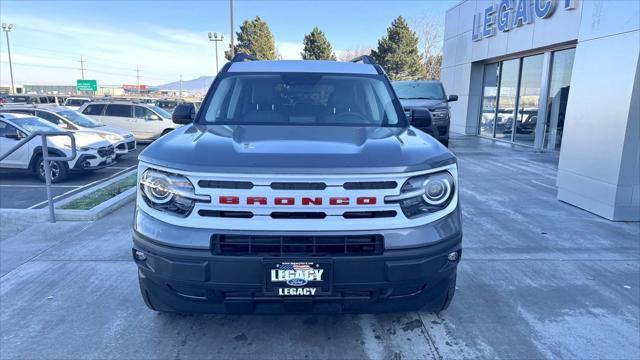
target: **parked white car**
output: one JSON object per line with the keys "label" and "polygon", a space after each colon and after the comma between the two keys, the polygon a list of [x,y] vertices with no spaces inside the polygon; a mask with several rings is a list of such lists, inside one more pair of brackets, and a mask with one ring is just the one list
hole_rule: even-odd
{"label": "parked white car", "polygon": [[[51,178],[52,182],[59,182],[65,179],[70,171],[89,171],[98,169],[114,164],[115,154],[114,147],[107,141],[102,139],[96,135],[83,133],[74,133],[76,144],[76,157],[70,161],[50,161]],[[48,122],[37,117],[22,114],[10,113],[0,113],[0,154],[5,154],[19,142],[35,131],[42,131],[55,132],[64,130]],[[24,145],[0,162],[0,168],[24,169],[33,171],[40,180],[45,181],[44,161],[42,155],[42,143],[40,137],[36,137]],[[49,137],[47,143],[49,154],[53,156],[69,156],[71,152],[71,140],[66,136]]]}
{"label": "parked white car", "polygon": [[156,106],[142,103],[124,102],[103,102],[97,101],[83,105],[79,111],[95,120],[107,125],[128,130],[133,133],[137,140],[154,140],[178,127],[171,119],[171,114]]}
{"label": "parked white car", "polygon": [[92,99],[88,97],[69,97],[64,101],[64,106],[70,109],[74,110],[78,110],[84,104],[92,101]]}
{"label": "parked white car", "polygon": [[116,155],[118,157],[136,149],[136,141],[134,136],[131,132],[118,128],[104,125],[86,116],[79,112],[64,107],[56,106],[42,106],[36,107],[20,106],[8,106],[0,109],[0,113],[7,112],[34,115],[50,122],[65,130],[84,133],[94,134],[108,141],[114,146]]}

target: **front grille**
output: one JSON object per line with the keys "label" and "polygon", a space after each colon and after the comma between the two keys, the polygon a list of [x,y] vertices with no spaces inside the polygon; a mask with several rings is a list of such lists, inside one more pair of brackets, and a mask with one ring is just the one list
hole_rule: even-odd
{"label": "front grille", "polygon": [[200,180],[198,183],[199,187],[204,188],[230,189],[252,189],[254,185],[250,182],[246,181],[227,181],[205,180]]}
{"label": "front grille", "polygon": [[439,135],[443,135],[447,134],[448,128],[445,124],[444,126],[437,126],[438,132]]}
{"label": "front grille", "polygon": [[275,190],[325,190],[327,186],[325,183],[317,183],[285,182],[274,182],[269,186]]}
{"label": "front grille", "polygon": [[219,234],[212,236],[211,245],[212,252],[217,255],[244,255],[280,257],[289,256],[365,256],[382,254],[384,249],[384,239],[382,235],[322,236],[284,236]]}
{"label": "front grille", "polygon": [[273,212],[269,215],[274,219],[323,219],[327,216],[325,212]]}
{"label": "front grille", "polygon": [[98,154],[102,157],[107,157],[113,155],[115,151],[113,146],[111,145],[108,146],[99,148],[97,151]]}
{"label": "front grille", "polygon": [[393,181],[381,181],[373,182],[345,182],[342,187],[347,190],[367,190],[388,189],[395,189],[397,186],[397,182]]}
{"label": "front grille", "polygon": [[205,217],[211,217],[234,218],[251,218],[255,215],[251,212],[247,211],[229,211],[207,210],[198,210],[198,215]]}
{"label": "front grille", "polygon": [[135,141],[131,141],[127,143],[127,148],[128,150],[132,150],[134,149],[136,144]]}

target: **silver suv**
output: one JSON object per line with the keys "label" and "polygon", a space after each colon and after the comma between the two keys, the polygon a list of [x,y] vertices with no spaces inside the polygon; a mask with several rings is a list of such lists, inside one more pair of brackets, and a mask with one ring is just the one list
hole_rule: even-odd
{"label": "silver suv", "polygon": [[92,118],[106,125],[124,129],[134,134],[137,140],[141,140],[145,141],[154,140],[178,127],[171,119],[171,114],[156,106],[148,104],[132,102],[121,102],[95,101],[84,104],[79,110],[83,114]]}
{"label": "silver suv", "polygon": [[[133,257],[137,265],[142,297],[149,308],[159,311],[192,312],[371,312],[417,310],[440,311],[447,308],[453,297],[461,251],[462,228],[458,194],[457,164],[455,156],[433,138],[410,125],[383,69],[366,57],[350,62],[324,61],[244,61],[252,58],[241,53],[222,68],[197,113],[192,104],[179,104],[173,112],[173,122],[187,124],[148,146],[139,156],[137,201],[133,231]],[[412,120],[431,121],[430,112],[412,111]]]}

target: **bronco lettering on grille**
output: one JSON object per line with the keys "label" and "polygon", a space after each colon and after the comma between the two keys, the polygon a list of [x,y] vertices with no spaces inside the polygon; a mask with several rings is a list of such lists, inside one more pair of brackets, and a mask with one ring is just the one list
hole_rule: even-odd
{"label": "bronco lettering on grille", "polygon": [[[350,198],[348,197],[332,197],[328,198],[328,204],[332,206],[349,205],[375,205],[377,202],[377,198],[372,196]],[[272,205],[285,206],[294,206],[298,201],[293,197],[275,197],[272,202]],[[322,197],[302,197],[299,202],[304,206],[314,206],[323,205],[325,201]],[[248,196],[243,202],[247,205],[268,205],[268,200],[266,197],[258,196]],[[241,205],[241,198],[238,196],[219,196],[219,204],[224,205]]]}

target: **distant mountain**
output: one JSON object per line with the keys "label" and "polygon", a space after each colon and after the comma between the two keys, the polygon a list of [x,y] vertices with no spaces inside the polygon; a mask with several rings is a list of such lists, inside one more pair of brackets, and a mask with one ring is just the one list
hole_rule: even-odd
{"label": "distant mountain", "polygon": [[[190,80],[182,80],[182,90],[184,91],[205,93],[210,86],[213,80],[213,76],[201,76],[197,78]],[[161,90],[180,90],[180,81],[176,81],[169,83],[156,86]]]}

